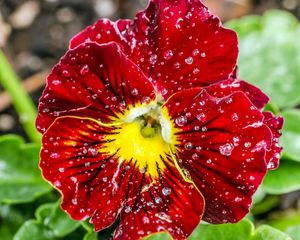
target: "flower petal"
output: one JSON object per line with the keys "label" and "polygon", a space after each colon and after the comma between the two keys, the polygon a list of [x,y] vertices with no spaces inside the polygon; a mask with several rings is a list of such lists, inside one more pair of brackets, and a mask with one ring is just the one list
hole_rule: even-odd
{"label": "flower petal", "polygon": [[[234,31],[223,28],[219,19],[212,15],[209,11],[200,1],[196,0],[187,1],[185,0],[152,0],[144,11],[138,13],[131,25],[129,21],[118,23],[112,23],[105,20],[100,20],[93,26],[86,29],[72,40],[70,46],[74,47],[86,41],[94,41],[102,43],[108,41],[115,41],[122,46],[122,48],[130,59],[136,63],[152,81],[156,86],[161,95],[166,99],[174,93],[181,90],[197,86],[205,86],[228,78],[235,68],[238,51],[237,42],[237,37]],[[98,32],[101,36],[106,31],[103,38],[96,38]],[[107,31],[111,35],[107,37]]]}
{"label": "flower petal", "polygon": [[61,116],[71,115],[94,118],[106,123],[117,119],[131,107],[137,105],[154,101],[156,97],[152,84],[146,78],[136,65],[126,58],[115,43],[103,45],[99,45],[95,43],[86,43],[73,50],[68,51],[58,64],[53,69],[47,80],[47,86],[40,100],[38,117],[36,123],[38,130],[43,133],[49,126],[53,122],[56,117]]}
{"label": "flower petal", "polygon": [[268,96],[264,94],[261,90],[254,86],[244,81],[237,79],[230,79],[208,86],[205,88],[208,93],[212,96],[220,98],[224,97],[236,92],[240,91],[246,94],[246,95],[251,101],[258,109],[262,110],[268,102],[269,100]]}
{"label": "flower petal", "polygon": [[266,158],[268,165],[268,169],[272,170],[278,168],[279,164],[280,154],[283,148],[279,145],[279,138],[281,135],[281,131],[283,124],[283,118],[281,117],[276,117],[270,112],[264,112],[265,119],[264,120],[264,124],[265,124],[269,127],[273,134],[272,142],[272,146],[271,147],[268,151],[266,157]]}
{"label": "flower petal", "polygon": [[[176,167],[168,152],[158,158],[155,167],[156,174],[151,174],[151,164],[146,162],[142,170],[138,165],[142,163],[133,158],[125,159],[120,155],[123,149],[114,149],[111,143],[118,140],[118,134],[123,126],[107,127],[95,120],[91,119],[65,116],[57,118],[44,134],[40,165],[44,177],[54,185],[63,195],[62,208],[75,219],[82,220],[92,216],[91,221],[94,225],[96,231],[109,227],[116,219],[120,212],[120,225],[115,234],[115,239],[139,239],[143,236],[160,231],[167,231],[176,239],[185,239],[194,229],[198,224],[204,211],[204,201],[202,196],[192,183],[186,182]],[[129,154],[136,155],[130,152]]]}
{"label": "flower petal", "polygon": [[[267,165],[265,161],[266,148],[270,148],[272,135],[269,128],[263,124],[264,116],[249,100],[242,92],[235,93],[224,98],[215,98],[207,94],[205,90],[197,89],[182,92],[174,95],[164,104],[163,109],[170,116],[174,126],[173,133],[177,138],[174,144],[174,152],[182,166],[191,177],[205,197],[206,205],[204,219],[209,222],[214,223],[235,222],[239,220],[248,213],[252,196],[260,184],[267,170]],[[178,121],[183,119],[184,117],[185,121]]]}

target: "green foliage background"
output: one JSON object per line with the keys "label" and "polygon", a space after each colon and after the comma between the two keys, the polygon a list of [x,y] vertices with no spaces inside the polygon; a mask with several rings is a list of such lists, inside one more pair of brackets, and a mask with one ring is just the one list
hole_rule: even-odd
{"label": "green foliage background", "polygon": [[[284,149],[279,169],[269,172],[255,197],[251,212],[244,220],[236,224],[212,225],[201,223],[189,240],[285,240],[300,240],[300,209],[292,209],[276,217],[258,220],[261,215],[267,215],[278,206],[281,196],[300,189],[300,112],[299,108],[300,102],[300,25],[297,19],[285,12],[275,10],[267,12],[262,16],[248,16],[241,19],[228,22],[227,26],[238,31],[240,52],[239,63],[239,73],[240,77],[260,87],[270,96],[271,102],[266,108],[283,116],[285,121],[281,143]],[[59,207],[60,203],[59,194],[52,189],[49,184],[42,179],[38,166],[39,156],[39,146],[35,144],[26,144],[19,136],[0,136],[0,240],[27,240],[82,239],[86,240],[107,239],[109,231],[96,235],[89,223],[71,220]],[[147,240],[160,240],[171,239],[166,233],[151,235]]]}

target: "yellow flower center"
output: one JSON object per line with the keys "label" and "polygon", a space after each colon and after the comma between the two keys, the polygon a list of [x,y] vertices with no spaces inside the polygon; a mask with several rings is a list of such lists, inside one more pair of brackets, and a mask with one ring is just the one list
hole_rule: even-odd
{"label": "yellow flower center", "polygon": [[168,139],[169,138],[168,134],[172,134],[168,131],[168,126],[171,126],[171,123],[163,117],[160,110],[149,108],[149,112],[145,113],[144,109],[141,111],[142,115],[136,114],[137,110],[134,110],[135,118],[130,120],[130,122],[125,122],[113,131],[114,134],[107,136],[105,147],[113,154],[117,151],[119,162],[130,161],[138,167],[141,172],[145,172],[153,178],[157,178],[159,175],[158,169],[163,171],[165,167],[163,160],[170,151]]}

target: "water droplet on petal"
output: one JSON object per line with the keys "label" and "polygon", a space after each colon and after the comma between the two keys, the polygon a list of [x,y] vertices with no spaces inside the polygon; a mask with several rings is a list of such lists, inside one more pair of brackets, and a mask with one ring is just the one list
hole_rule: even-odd
{"label": "water droplet on petal", "polygon": [[184,126],[187,122],[187,118],[184,116],[180,116],[175,119],[175,123],[180,127]]}
{"label": "water droplet on petal", "polygon": [[50,154],[50,157],[54,159],[56,159],[60,157],[61,156],[57,153],[54,152]]}
{"label": "water droplet on petal", "polygon": [[189,57],[185,59],[186,64],[187,64],[191,65],[193,62],[193,58],[191,57]]}
{"label": "water droplet on petal", "polygon": [[226,145],[221,145],[219,148],[220,153],[225,156],[230,156],[234,148],[233,144],[229,143],[224,144]]}
{"label": "water droplet on petal", "polygon": [[231,116],[232,121],[238,121],[239,119],[238,115],[235,113],[234,112]]}
{"label": "water droplet on petal", "polygon": [[59,80],[53,80],[52,83],[53,85],[57,86],[61,84],[61,81]]}
{"label": "water droplet on petal", "polygon": [[198,68],[194,68],[193,70],[193,74],[197,75],[198,74],[200,73],[200,69]]}
{"label": "water droplet on petal", "polygon": [[167,50],[169,51],[165,51],[163,55],[165,60],[170,60],[173,56],[173,51],[171,50]]}
{"label": "water droplet on petal", "polygon": [[83,66],[82,67],[80,70],[80,74],[82,75],[86,75],[89,71],[90,70],[88,65],[86,64]]}
{"label": "water droplet on petal", "polygon": [[133,88],[131,92],[132,95],[137,96],[138,94],[138,89],[134,88]]}
{"label": "water droplet on petal", "polygon": [[191,150],[193,147],[192,143],[190,142],[189,142],[185,144],[185,149],[187,150]]}
{"label": "water droplet on petal", "polygon": [[155,64],[157,60],[157,55],[156,54],[152,54],[150,57],[150,62],[151,64]]}
{"label": "water droplet on petal", "polygon": [[63,173],[65,170],[65,168],[61,167],[57,170],[59,170],[59,172]]}
{"label": "water droplet on petal", "polygon": [[205,121],[206,117],[207,116],[203,113],[200,113],[196,115],[197,120],[201,121],[201,122]]}
{"label": "water droplet on petal", "polygon": [[162,190],[163,195],[168,196],[166,195],[170,195],[171,191],[171,189],[169,188],[164,187]]}
{"label": "water droplet on petal", "polygon": [[247,148],[251,147],[251,142],[246,142],[245,141],[244,146]]}
{"label": "water droplet on petal", "polygon": [[62,73],[63,76],[65,77],[69,77],[70,75],[69,71],[68,70],[64,70]]}

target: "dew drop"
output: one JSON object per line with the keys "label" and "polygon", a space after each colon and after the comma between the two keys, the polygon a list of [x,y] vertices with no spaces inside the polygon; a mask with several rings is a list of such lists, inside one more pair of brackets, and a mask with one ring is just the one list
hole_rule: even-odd
{"label": "dew drop", "polygon": [[133,88],[131,92],[132,95],[137,96],[138,94],[138,89],[134,88]]}
{"label": "dew drop", "polygon": [[124,210],[126,212],[124,213],[129,213],[131,211],[131,207],[130,206],[126,206]]}
{"label": "dew drop", "polygon": [[171,191],[171,189],[169,188],[164,187],[162,190],[163,195],[168,196],[166,195],[170,195]]}
{"label": "dew drop", "polygon": [[54,159],[56,159],[60,157],[61,156],[57,153],[53,152],[54,153],[51,153],[50,157]]}
{"label": "dew drop", "polygon": [[156,54],[152,54],[150,57],[150,62],[151,64],[155,64],[157,61],[157,55]]}
{"label": "dew drop", "polygon": [[193,62],[193,58],[191,57],[189,57],[185,59],[185,63],[191,65]]}
{"label": "dew drop", "polygon": [[184,126],[187,122],[187,118],[184,116],[180,116],[175,119],[175,123],[180,127]]}
{"label": "dew drop", "polygon": [[77,198],[73,198],[72,201],[73,204],[76,205],[78,204],[78,202]]}
{"label": "dew drop", "polygon": [[226,143],[225,145],[221,145],[219,148],[220,153],[225,156],[230,156],[234,148],[234,146],[230,143]]}
{"label": "dew drop", "polygon": [[57,170],[59,170],[59,172],[63,173],[65,170],[65,168],[61,167]]}
{"label": "dew drop", "polygon": [[106,177],[104,177],[102,178],[103,182],[107,182],[108,178]]}
{"label": "dew drop", "polygon": [[232,121],[238,121],[239,119],[238,115],[236,114],[238,113],[233,113],[231,116]]}
{"label": "dew drop", "polygon": [[247,148],[251,147],[251,142],[246,142],[245,141],[244,146]]}
{"label": "dew drop", "polygon": [[206,117],[207,116],[203,113],[200,113],[196,115],[197,120],[201,121],[201,122],[205,121]]}
{"label": "dew drop", "polygon": [[200,73],[200,69],[198,68],[194,68],[193,70],[193,74],[197,75],[198,74]]}
{"label": "dew drop", "polygon": [[191,150],[193,147],[192,143],[190,142],[189,142],[185,144],[185,149],[187,150]]}
{"label": "dew drop", "polygon": [[193,52],[193,56],[197,56],[200,52],[199,49],[195,49]]}
{"label": "dew drop", "polygon": [[163,55],[165,60],[170,60],[173,56],[173,51],[171,50],[167,50],[169,51],[165,51]]}
{"label": "dew drop", "polygon": [[205,58],[206,57],[206,53],[204,52],[202,52],[201,55],[202,58]]}
{"label": "dew drop", "polygon": [[68,70],[64,70],[63,69],[62,74],[64,77],[69,77],[70,75],[69,71]]}
{"label": "dew drop", "polygon": [[86,64],[83,66],[82,67],[80,70],[80,74],[82,75],[86,75],[89,71],[90,70],[88,65]]}
{"label": "dew drop", "polygon": [[61,81],[59,80],[53,80],[52,83],[53,85],[57,86],[61,84]]}
{"label": "dew drop", "polygon": [[154,199],[157,204],[161,203],[162,201],[163,200],[159,197],[155,197],[155,199]]}

